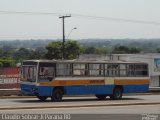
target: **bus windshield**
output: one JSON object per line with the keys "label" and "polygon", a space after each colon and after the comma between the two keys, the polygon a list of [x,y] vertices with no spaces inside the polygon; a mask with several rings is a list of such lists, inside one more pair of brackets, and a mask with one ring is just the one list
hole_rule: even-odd
{"label": "bus windshield", "polygon": [[30,82],[36,82],[37,66],[22,66],[22,72],[21,81]]}
{"label": "bus windshield", "polygon": [[21,72],[21,81],[28,82],[36,82],[37,76],[37,71],[38,73],[37,68],[38,62],[36,61],[25,61],[22,63]]}

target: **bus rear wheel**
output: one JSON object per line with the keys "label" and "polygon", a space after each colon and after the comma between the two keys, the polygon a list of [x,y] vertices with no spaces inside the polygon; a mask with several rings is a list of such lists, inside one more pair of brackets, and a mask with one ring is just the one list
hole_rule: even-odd
{"label": "bus rear wheel", "polygon": [[57,88],[53,90],[53,93],[51,97],[51,100],[55,102],[59,102],[62,101],[63,93],[63,91],[61,89]]}
{"label": "bus rear wheel", "polygon": [[94,95],[100,100],[105,100],[107,96],[105,95]]}
{"label": "bus rear wheel", "polygon": [[44,101],[49,97],[43,96],[37,96],[37,97],[40,101]]}
{"label": "bus rear wheel", "polygon": [[113,93],[114,94],[110,95],[110,98],[114,100],[118,100],[122,99],[122,97],[123,91],[121,87],[115,87],[113,91]]}

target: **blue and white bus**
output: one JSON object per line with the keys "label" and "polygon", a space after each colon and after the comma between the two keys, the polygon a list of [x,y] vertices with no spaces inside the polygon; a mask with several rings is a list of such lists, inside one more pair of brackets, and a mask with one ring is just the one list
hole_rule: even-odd
{"label": "blue and white bus", "polygon": [[107,95],[112,99],[121,99],[124,92],[125,93],[139,93],[148,91],[149,87],[149,81],[150,81],[148,69],[148,64],[140,62],[108,61],[93,61],[61,60],[27,60],[22,62],[22,66],[21,83],[20,81],[21,86],[21,90],[22,94],[29,95],[33,95],[42,101],[45,101],[49,97],[54,101],[61,101],[64,94],[65,95],[95,95],[99,99],[106,99]]}

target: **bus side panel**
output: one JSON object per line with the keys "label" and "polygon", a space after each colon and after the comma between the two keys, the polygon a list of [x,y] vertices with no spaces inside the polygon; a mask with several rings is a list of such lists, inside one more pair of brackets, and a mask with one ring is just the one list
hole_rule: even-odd
{"label": "bus side panel", "polygon": [[90,90],[92,94],[112,94],[113,93],[114,85],[97,85],[95,86],[89,86]]}
{"label": "bus side panel", "polygon": [[91,85],[87,86],[66,86],[65,88],[67,96],[68,95],[80,95],[95,94],[112,94],[114,86],[115,85]]}
{"label": "bus side panel", "polygon": [[80,95],[87,94],[91,94],[90,89],[89,91],[89,87],[85,86],[66,86],[65,88],[67,96],[68,95]]}
{"label": "bus side panel", "polygon": [[140,85],[123,85],[123,93],[134,93],[147,92],[149,89],[149,84],[142,84]]}
{"label": "bus side panel", "polygon": [[53,87],[51,86],[39,86],[38,89],[39,96],[52,96]]}

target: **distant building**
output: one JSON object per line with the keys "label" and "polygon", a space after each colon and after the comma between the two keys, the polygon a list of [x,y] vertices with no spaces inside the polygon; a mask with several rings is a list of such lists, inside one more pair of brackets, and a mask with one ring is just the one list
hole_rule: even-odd
{"label": "distant building", "polygon": [[148,63],[149,65],[149,72],[151,80],[150,82],[150,86],[153,87],[153,86],[156,87],[160,87],[160,54],[156,53],[148,53],[146,54],[120,54],[104,55],[81,55],[79,56],[79,60],[106,60],[123,61],[132,61],[136,62],[136,61]]}

